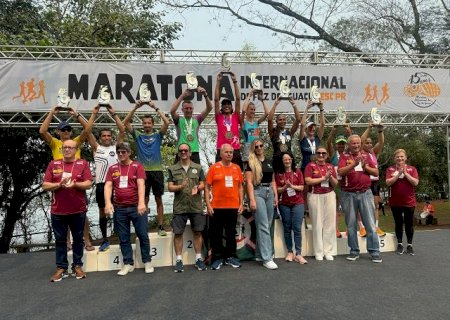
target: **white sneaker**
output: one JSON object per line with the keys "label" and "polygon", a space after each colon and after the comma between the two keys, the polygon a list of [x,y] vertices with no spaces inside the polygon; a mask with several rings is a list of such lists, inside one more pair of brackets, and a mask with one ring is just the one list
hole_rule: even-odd
{"label": "white sneaker", "polygon": [[324,260],[323,259],[323,257],[321,256],[316,255],[315,258],[315,260],[320,261]]}
{"label": "white sneaker", "polygon": [[116,274],[120,276],[124,276],[126,275],[130,272],[133,272],[134,270],[134,265],[131,265],[128,264],[124,265],[121,269],[121,270]]}
{"label": "white sneaker", "polygon": [[147,262],[143,265],[145,265],[145,273],[152,273],[154,272],[154,268],[151,263],[151,261],[149,262]]}
{"label": "white sneaker", "polygon": [[335,258],[331,255],[325,255],[325,259],[329,261],[333,261],[334,259]]}
{"label": "white sneaker", "polygon": [[278,267],[276,263],[272,260],[268,261],[267,261],[263,263],[264,264],[262,265],[268,269],[273,270],[278,269]]}

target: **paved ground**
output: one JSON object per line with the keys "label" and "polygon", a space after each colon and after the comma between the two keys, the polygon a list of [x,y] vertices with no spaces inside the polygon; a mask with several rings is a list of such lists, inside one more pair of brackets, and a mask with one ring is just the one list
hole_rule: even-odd
{"label": "paved ground", "polygon": [[217,271],[199,272],[187,265],[183,274],[175,274],[170,267],[157,268],[154,274],[146,275],[141,268],[125,277],[118,277],[115,272],[101,272],[89,273],[87,279],[77,280],[70,278],[54,284],[48,281],[54,269],[54,252],[0,255],[0,319],[207,319],[356,319],[450,319],[450,254],[449,250],[450,230],[420,231],[415,234],[415,256],[400,256],[393,253],[384,253],[382,264],[373,264],[367,255],[362,255],[358,262],[348,262],[343,255],[332,262],[323,261],[319,263],[310,258],[307,266],[276,260],[280,268],[275,271],[268,271],[256,262],[244,262],[241,270],[224,267]]}

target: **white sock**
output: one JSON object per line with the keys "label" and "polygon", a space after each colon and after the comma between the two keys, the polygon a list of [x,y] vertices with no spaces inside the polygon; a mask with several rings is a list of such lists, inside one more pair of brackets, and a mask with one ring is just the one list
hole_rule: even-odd
{"label": "white sock", "polygon": [[197,259],[202,259],[202,255],[200,254],[196,254],[196,258],[194,259],[199,260]]}
{"label": "white sock", "polygon": [[181,261],[182,260],[182,256],[181,255],[177,255],[176,258],[176,260],[180,260]]}

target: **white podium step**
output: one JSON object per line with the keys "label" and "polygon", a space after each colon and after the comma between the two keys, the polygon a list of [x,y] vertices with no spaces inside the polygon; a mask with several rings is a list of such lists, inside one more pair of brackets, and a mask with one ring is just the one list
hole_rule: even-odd
{"label": "white podium step", "polygon": [[[150,247],[150,254],[152,258],[152,265],[155,267],[172,266],[172,255],[173,239],[172,232],[167,232],[167,236],[159,236],[157,233],[153,232],[149,233]],[[138,238],[136,238],[135,268],[144,268],[141,255],[140,247],[140,243]]]}

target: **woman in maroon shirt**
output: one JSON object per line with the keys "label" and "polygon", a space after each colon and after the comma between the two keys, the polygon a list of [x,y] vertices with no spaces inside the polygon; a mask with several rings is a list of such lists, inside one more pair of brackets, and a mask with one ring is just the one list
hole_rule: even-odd
{"label": "woman in maroon shirt", "polygon": [[415,167],[406,164],[407,156],[404,149],[399,149],[394,152],[394,158],[395,164],[386,170],[386,184],[390,189],[389,204],[392,211],[395,223],[395,230],[398,243],[397,250],[398,254],[404,254],[404,247],[402,242],[403,230],[403,223],[405,226],[405,231],[407,239],[407,246],[406,253],[414,256],[414,251],[412,247],[412,243],[414,230],[413,225],[413,219],[416,201],[415,187],[419,184],[419,179],[417,171]]}
{"label": "woman in maroon shirt", "polygon": [[334,260],[333,255],[337,255],[336,224],[335,214],[336,202],[336,197],[334,189],[338,182],[335,169],[332,164],[326,163],[327,155],[327,151],[325,147],[319,147],[316,153],[317,159],[307,164],[305,171],[305,181],[307,185],[311,186],[310,192],[308,192],[307,199],[311,214],[313,237],[313,243],[315,259],[321,262],[325,256],[325,259],[330,261]]}

